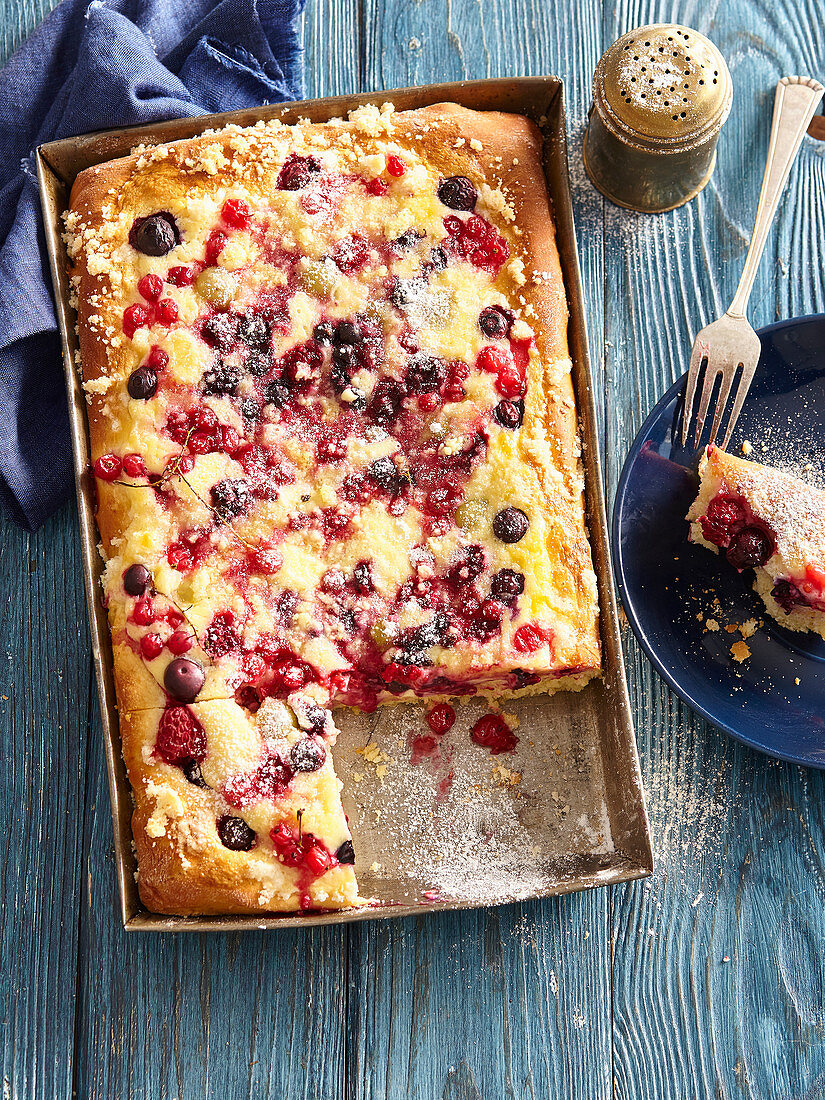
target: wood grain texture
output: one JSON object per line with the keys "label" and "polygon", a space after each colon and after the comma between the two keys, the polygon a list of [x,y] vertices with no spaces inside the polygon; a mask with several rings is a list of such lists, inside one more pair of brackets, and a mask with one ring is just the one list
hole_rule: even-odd
{"label": "wood grain texture", "polygon": [[[73,509],[68,508],[36,536],[1,529],[0,724],[4,761],[0,807],[3,830],[2,920],[3,1096],[16,1100],[52,1097],[171,1100],[287,1098],[291,1100],[607,1100],[814,1100],[825,1095],[825,782],[822,774],[773,762],[738,746],[699,720],[664,687],[627,631],[628,670],[658,861],[647,883],[498,909],[310,932],[186,936],[126,935],[117,927],[108,798],[92,687]],[[784,73],[824,74],[825,24],[818,0],[619,0],[310,0],[304,22],[308,96],[453,79],[555,72],[567,80],[572,178],[608,499],[612,499],[626,449],[653,403],[683,370],[693,333],[725,307],[738,279],[758,195],[775,81]],[[607,204],[583,176],[580,153],[592,71],[605,45],[636,24],[677,19],[711,35],[728,59],[736,93],[713,182],[694,203],[665,216],[637,216]],[[766,251],[753,296],[754,323],[825,309],[821,247],[825,218],[825,146],[806,138]],[[0,45],[5,55],[40,18],[49,2],[0,3]]]}

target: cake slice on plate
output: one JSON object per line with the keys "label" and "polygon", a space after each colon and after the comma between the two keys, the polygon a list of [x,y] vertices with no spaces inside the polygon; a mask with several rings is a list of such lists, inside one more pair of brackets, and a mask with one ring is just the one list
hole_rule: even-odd
{"label": "cake slice on plate", "polygon": [[788,629],[815,632],[825,638],[825,492],[782,470],[733,456],[710,445],[700,461],[700,490],[686,517],[690,522],[690,541],[724,553],[729,563],[740,572],[751,567],[755,572],[755,587],[771,616]]}

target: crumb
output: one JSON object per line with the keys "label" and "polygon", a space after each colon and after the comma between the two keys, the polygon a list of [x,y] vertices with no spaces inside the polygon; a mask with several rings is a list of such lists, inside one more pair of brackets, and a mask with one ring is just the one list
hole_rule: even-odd
{"label": "crumb", "polygon": [[746,456],[752,454],[754,448],[752,444],[747,440],[742,441],[741,449],[742,453]]}
{"label": "crumb", "polygon": [[799,677],[795,677],[794,681],[795,685],[799,686],[801,682],[800,678]]}
{"label": "crumb", "polygon": [[759,628],[761,622],[754,619],[750,619],[743,623],[738,628],[744,639],[750,638]]}
{"label": "crumb", "polygon": [[751,656],[751,650],[745,641],[739,641],[734,643],[730,650],[732,658],[739,663],[744,661]]}
{"label": "crumb", "polygon": [[720,627],[718,621],[713,618],[708,618],[706,621],[706,630],[711,632],[715,632],[719,631]]}
{"label": "crumb", "polygon": [[738,624],[729,624],[724,627],[725,632],[730,634],[735,633],[739,630]]}

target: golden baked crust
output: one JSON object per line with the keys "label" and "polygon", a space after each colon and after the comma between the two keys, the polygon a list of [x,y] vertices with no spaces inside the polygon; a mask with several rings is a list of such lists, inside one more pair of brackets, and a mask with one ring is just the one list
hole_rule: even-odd
{"label": "golden baked crust", "polygon": [[[73,189],[66,230],[79,327],[119,705],[124,714],[158,716],[171,706],[233,705],[252,722],[260,702],[300,691],[327,702],[365,708],[418,696],[441,698],[484,691],[503,696],[581,687],[600,670],[597,593],[584,520],[583,482],[566,334],[567,310],[537,127],[521,116],[472,112],[451,103],[406,113],[363,107],[346,121],[288,127],[274,121],[147,149],[81,173]],[[205,911],[215,880],[214,906],[261,908],[255,888],[238,886],[237,853],[180,858],[166,833],[147,842],[146,823],[153,812],[138,792],[135,825],[144,901],[160,911]],[[144,788],[151,754],[129,764],[136,792]],[[148,571],[144,589],[125,578],[137,565]]]}

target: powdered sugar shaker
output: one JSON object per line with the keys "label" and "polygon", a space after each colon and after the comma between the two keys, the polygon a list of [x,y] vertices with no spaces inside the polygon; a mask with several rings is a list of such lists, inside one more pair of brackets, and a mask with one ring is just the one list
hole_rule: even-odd
{"label": "powdered sugar shaker", "polygon": [[674,24],[655,24],[631,31],[616,41],[599,60],[593,79],[593,101],[584,142],[584,164],[593,183],[610,201],[635,210],[651,213],[673,209],[694,197],[709,181],[715,165],[717,139],[731,108],[732,82],[725,60],[712,42],[692,29]]}

